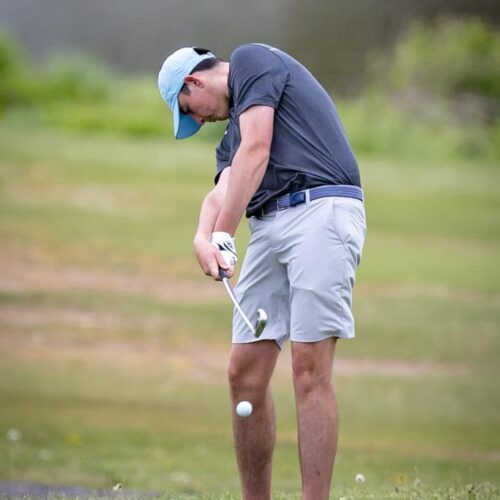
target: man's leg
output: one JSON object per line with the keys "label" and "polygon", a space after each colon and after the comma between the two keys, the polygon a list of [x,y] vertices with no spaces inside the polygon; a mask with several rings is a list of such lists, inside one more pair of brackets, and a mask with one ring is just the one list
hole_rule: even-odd
{"label": "man's leg", "polygon": [[[273,402],[271,396],[269,384],[280,350],[274,341],[265,340],[246,344],[233,344],[229,363],[228,374],[233,410],[233,423],[234,439],[243,497],[244,500],[271,500],[271,474],[272,456],[275,440],[275,418]],[[250,401],[253,406],[253,412],[249,417],[243,418],[238,416],[235,411],[235,406],[242,400]]]}
{"label": "man's leg", "polygon": [[299,450],[302,478],[303,500],[327,500],[329,496],[330,486],[337,444],[338,422],[337,406],[331,378],[332,366],[336,343],[336,339],[331,338],[318,342],[310,343],[292,342],[292,355],[293,373],[297,410]]}

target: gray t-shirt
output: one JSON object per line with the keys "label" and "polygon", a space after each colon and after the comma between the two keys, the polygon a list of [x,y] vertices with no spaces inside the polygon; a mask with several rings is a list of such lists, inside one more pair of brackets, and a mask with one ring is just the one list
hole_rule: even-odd
{"label": "gray t-shirt", "polygon": [[230,100],[229,105],[230,117],[222,140],[216,150],[217,166],[216,183],[223,169],[231,164],[241,141],[239,115],[253,105],[263,105],[275,108],[273,136],[269,162],[262,182],[247,207],[246,217],[257,214],[265,202],[283,194],[321,185],[342,184],[360,186],[360,176],[356,161],[331,98],[310,72],[301,64],[283,51],[261,44],[247,44],[239,47],[231,53],[228,83]]}

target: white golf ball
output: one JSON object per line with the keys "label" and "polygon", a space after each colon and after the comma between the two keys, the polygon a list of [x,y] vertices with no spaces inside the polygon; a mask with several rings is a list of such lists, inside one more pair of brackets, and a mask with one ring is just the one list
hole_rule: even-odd
{"label": "white golf ball", "polygon": [[241,417],[246,417],[250,416],[253,410],[252,404],[248,401],[242,401],[237,404],[236,409],[236,413]]}
{"label": "white golf ball", "polygon": [[355,475],[355,481],[359,483],[364,483],[365,481],[365,476],[363,474],[359,473]]}

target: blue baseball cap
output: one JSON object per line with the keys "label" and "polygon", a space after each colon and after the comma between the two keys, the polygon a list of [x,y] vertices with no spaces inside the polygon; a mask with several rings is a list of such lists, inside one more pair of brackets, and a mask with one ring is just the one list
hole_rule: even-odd
{"label": "blue baseball cap", "polygon": [[169,56],[164,62],[158,76],[158,84],[161,96],[173,112],[174,124],[174,135],[176,139],[181,139],[189,137],[195,134],[201,126],[190,116],[183,114],[180,110],[178,100],[178,95],[184,84],[184,79],[202,60],[215,57],[212,53],[208,52],[201,55],[196,52],[193,47],[186,47],[178,50]]}

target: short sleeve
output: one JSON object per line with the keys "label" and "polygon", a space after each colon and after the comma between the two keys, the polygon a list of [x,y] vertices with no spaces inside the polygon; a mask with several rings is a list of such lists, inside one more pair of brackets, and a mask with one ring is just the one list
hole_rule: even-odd
{"label": "short sleeve", "polygon": [[237,117],[252,105],[264,105],[277,108],[289,77],[289,71],[281,59],[268,47],[256,44],[248,44],[237,48],[230,57],[230,76],[229,80],[232,91],[233,107]]}

